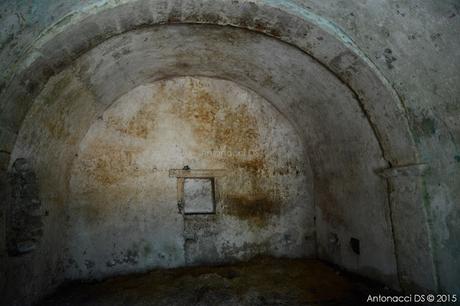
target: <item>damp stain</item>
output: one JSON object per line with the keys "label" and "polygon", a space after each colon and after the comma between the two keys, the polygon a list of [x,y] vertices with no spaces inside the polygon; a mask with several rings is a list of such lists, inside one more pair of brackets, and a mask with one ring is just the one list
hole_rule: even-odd
{"label": "damp stain", "polygon": [[225,209],[226,213],[239,219],[248,221],[250,225],[254,225],[259,227],[263,227],[267,225],[273,217],[279,215],[281,210],[280,203],[263,194],[252,195],[248,195],[228,195],[226,200]]}
{"label": "damp stain", "polygon": [[425,118],[421,121],[420,125],[421,131],[422,131],[424,135],[431,135],[435,134],[436,130],[436,128],[435,121],[431,118]]}
{"label": "damp stain", "polygon": [[[263,134],[266,128],[272,128],[265,122],[260,122],[260,110],[252,106],[247,96],[237,97],[231,102],[232,96],[225,88],[201,79],[191,78],[158,81],[153,91],[146,91],[139,102],[143,104],[127,111],[116,109],[103,115],[103,122],[99,121],[98,130],[88,137],[83,150],[79,154],[75,169],[80,182],[85,182],[83,197],[90,197],[94,203],[94,211],[88,211],[87,222],[95,224],[111,212],[96,202],[107,203],[104,188],[111,187],[111,192],[124,199],[130,190],[134,190],[131,180],[147,176],[150,170],[142,166],[142,162],[151,142],[156,144],[162,139],[159,134],[165,132],[161,129],[167,122],[180,122],[174,131],[180,140],[180,128],[188,128],[187,134],[192,140],[183,140],[186,144],[184,152],[186,156],[202,156],[209,168],[222,168],[228,170],[227,177],[220,181],[218,198],[222,199],[223,213],[233,216],[257,230],[274,222],[287,207],[288,198],[292,188],[279,180],[279,176],[296,176],[300,173],[299,160],[286,158],[268,151]],[[235,154],[209,157],[201,155],[203,151],[222,150],[236,153]],[[141,254],[147,256],[151,250],[144,250]]]}
{"label": "damp stain", "polygon": [[332,180],[325,178],[316,178],[316,182],[317,182],[314,186],[315,192],[318,196],[316,201],[317,205],[321,212],[322,218],[327,222],[334,225],[342,225],[346,223],[342,216],[344,215],[343,209],[343,205],[339,203],[336,195],[336,191],[331,187],[336,185]]}

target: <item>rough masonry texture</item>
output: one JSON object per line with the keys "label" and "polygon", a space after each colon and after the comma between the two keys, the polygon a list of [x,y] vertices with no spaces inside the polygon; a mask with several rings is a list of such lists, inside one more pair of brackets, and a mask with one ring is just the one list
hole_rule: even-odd
{"label": "rough masonry texture", "polygon": [[[460,4],[455,0],[400,1],[236,0],[125,0],[55,1],[32,2],[3,1],[0,5],[0,243],[2,296],[13,305],[30,304],[69,279],[94,279],[155,268],[240,261],[259,255],[319,258],[406,292],[436,291],[460,294],[460,51]],[[225,175],[214,178],[215,214],[206,215],[181,215],[178,210],[178,178],[170,175],[170,169],[225,170]],[[24,182],[33,187],[31,191],[20,191]]]}
{"label": "rough masonry texture", "polygon": [[32,251],[36,248],[43,233],[42,228],[43,224],[42,219],[41,204],[36,176],[34,172],[30,167],[25,159],[17,159],[12,166],[12,172],[10,176],[12,193],[12,198],[11,205],[8,209],[7,222],[6,226],[7,230],[7,249],[10,256],[16,256],[28,253]]}

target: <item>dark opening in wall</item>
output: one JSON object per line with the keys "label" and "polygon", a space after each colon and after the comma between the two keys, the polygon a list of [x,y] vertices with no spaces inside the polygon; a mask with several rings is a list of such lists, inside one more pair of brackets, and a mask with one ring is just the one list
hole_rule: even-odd
{"label": "dark opening in wall", "polygon": [[354,253],[358,255],[360,254],[360,243],[359,239],[357,239],[353,237],[350,240],[350,245]]}

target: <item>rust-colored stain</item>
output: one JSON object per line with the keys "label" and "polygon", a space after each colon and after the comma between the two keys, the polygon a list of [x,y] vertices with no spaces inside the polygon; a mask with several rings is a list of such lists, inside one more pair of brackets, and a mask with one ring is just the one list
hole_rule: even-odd
{"label": "rust-colored stain", "polygon": [[[179,148],[184,148],[184,155],[177,158],[198,158],[207,163],[209,168],[223,168],[228,170],[228,180],[220,186],[219,195],[225,207],[223,214],[229,214],[258,228],[267,226],[272,218],[282,215],[283,209],[287,203],[285,195],[289,192],[289,186],[283,186],[275,177],[295,174],[299,161],[292,161],[268,151],[267,139],[263,136],[266,128],[271,128],[271,124],[259,118],[261,111],[249,103],[247,93],[241,93],[242,97],[233,97],[222,87],[213,88],[214,84],[195,78],[187,78],[178,82],[170,80],[159,81],[150,95],[133,96],[132,107],[138,107],[127,111],[116,107],[105,113],[103,124],[98,126],[99,132],[90,137],[79,157],[77,169],[93,183],[87,186],[90,192],[101,190],[101,197],[104,193],[101,187],[118,186],[122,181],[135,177],[143,176],[150,171],[137,164],[137,160],[141,154],[158,147],[159,152],[163,152],[165,141],[161,127],[172,127],[168,131],[177,138]],[[234,152],[236,154],[210,155],[202,153],[214,151]],[[186,135],[191,139],[182,139],[180,128],[187,128]],[[137,188],[128,184],[126,188]],[[159,160],[165,157],[158,155]],[[94,193],[91,197],[98,197]]]}
{"label": "rust-colored stain", "polygon": [[216,140],[219,145],[226,145],[237,150],[251,150],[257,151],[260,139],[260,136],[258,131],[256,118],[250,115],[246,105],[240,105],[234,110],[226,112],[223,120],[219,121],[216,127]]}
{"label": "rust-colored stain", "polygon": [[239,105],[234,109],[228,105],[223,103],[219,103],[219,97],[214,96],[208,92],[206,88],[197,80],[190,79],[188,86],[184,92],[178,93],[183,103],[171,105],[171,112],[184,119],[192,123],[193,128],[198,135],[206,140],[213,139],[216,145],[221,146],[226,145],[236,150],[250,149],[258,145],[257,119],[252,116],[249,112],[246,105]]}
{"label": "rust-colored stain", "polygon": [[200,139],[203,146],[209,150],[217,148],[225,148],[237,152],[244,152],[244,158],[237,155],[225,155],[218,159],[227,163],[230,168],[238,167],[256,169],[261,169],[265,167],[266,160],[260,146],[261,141],[256,118],[250,112],[247,105],[239,105],[234,108],[224,103],[219,103],[222,97],[212,96],[199,80],[191,79],[184,91],[174,93],[182,103],[171,103],[170,112],[176,115],[180,118],[189,122],[192,126],[196,136]]}
{"label": "rust-colored stain", "polygon": [[255,195],[228,195],[227,198],[225,208],[225,212],[240,219],[249,221],[251,225],[255,225],[261,227],[267,225],[271,218],[280,214],[280,204],[263,194],[257,194]]}
{"label": "rust-colored stain", "polygon": [[156,105],[152,103],[146,105],[136,112],[137,113],[126,121],[119,117],[115,116],[109,116],[106,121],[107,127],[111,128],[121,133],[129,135],[135,137],[146,139],[153,133],[155,126],[155,119],[157,112]]}
{"label": "rust-colored stain", "polygon": [[142,173],[136,166],[134,162],[136,155],[143,151],[139,148],[135,147],[118,146],[115,144],[93,143],[91,147],[91,151],[86,152],[81,157],[81,161],[84,170],[87,175],[94,180],[103,185],[111,185],[116,183],[123,179],[138,176]]}
{"label": "rust-colored stain", "polygon": [[233,107],[219,101],[223,98],[211,95],[199,80],[190,79],[186,92],[177,93],[183,103],[171,105],[170,111],[182,119],[190,122],[193,127],[195,135],[199,138],[204,150],[211,150],[215,148],[225,148],[235,152],[243,153],[242,155],[234,154],[214,157],[215,159],[226,164],[225,168],[230,170],[242,169],[245,173],[245,180],[250,187],[245,193],[237,195],[224,193],[233,191],[225,189],[223,196],[226,200],[226,206],[225,213],[249,222],[250,226],[262,227],[267,225],[271,218],[281,213],[282,200],[274,201],[270,188],[263,188],[260,184],[261,177],[273,175],[271,171],[267,171],[269,167],[265,154],[261,146],[262,140],[258,128],[257,118],[252,115],[246,104]]}

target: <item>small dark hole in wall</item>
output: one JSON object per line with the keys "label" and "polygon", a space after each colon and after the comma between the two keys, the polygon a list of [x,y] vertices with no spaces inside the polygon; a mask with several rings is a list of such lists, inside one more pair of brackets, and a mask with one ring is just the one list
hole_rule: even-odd
{"label": "small dark hole in wall", "polygon": [[338,245],[339,243],[339,239],[337,234],[332,232],[330,232],[328,238],[330,244],[333,245]]}
{"label": "small dark hole in wall", "polygon": [[350,240],[350,245],[354,253],[358,255],[360,254],[360,243],[359,239],[357,239],[353,237]]}

